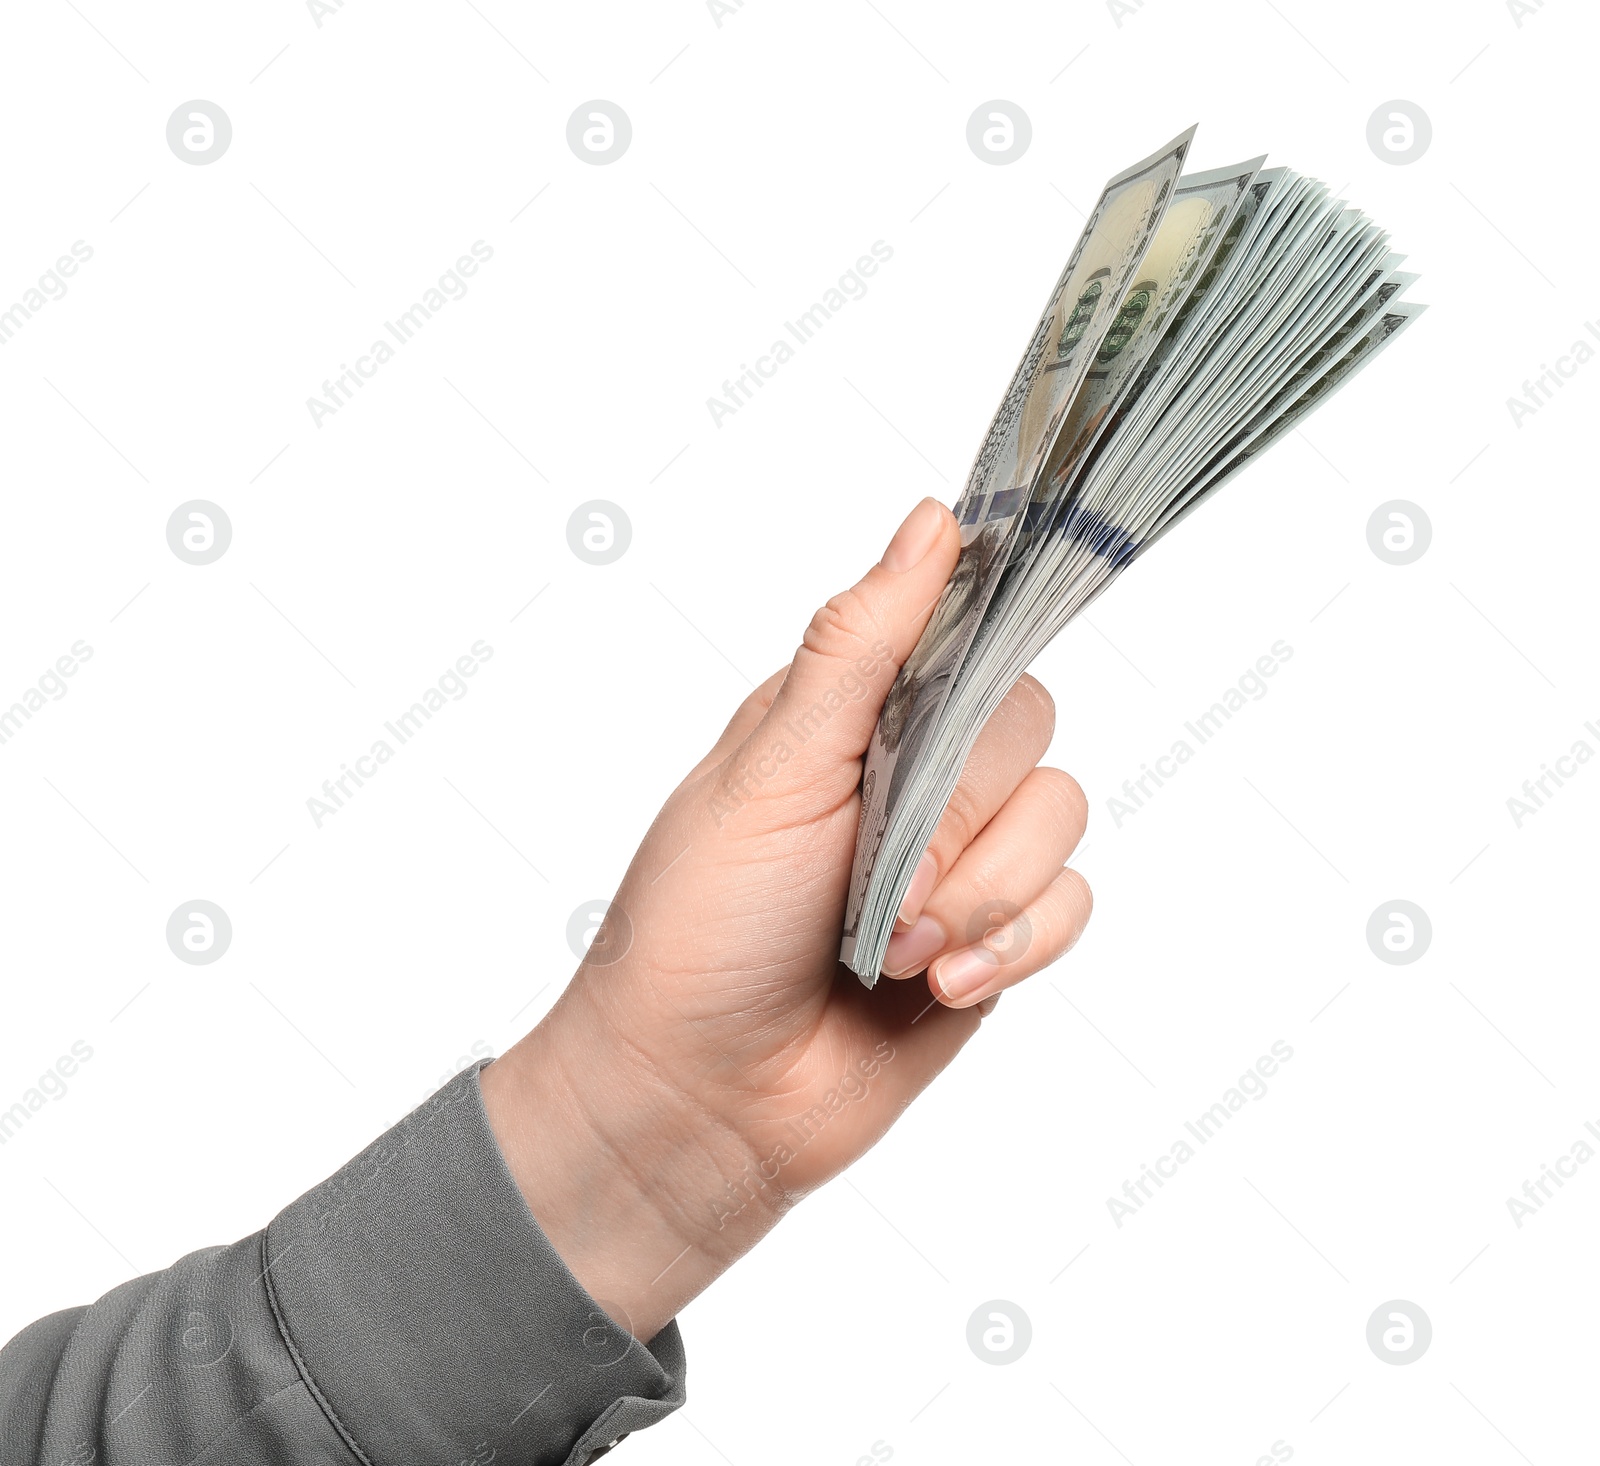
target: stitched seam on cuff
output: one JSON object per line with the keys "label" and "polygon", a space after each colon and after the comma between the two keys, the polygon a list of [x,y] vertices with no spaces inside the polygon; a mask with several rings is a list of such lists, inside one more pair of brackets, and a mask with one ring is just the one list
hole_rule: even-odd
{"label": "stitched seam on cuff", "polygon": [[293,1361],[302,1381],[332,1427],[363,1466],[375,1466],[362,1450],[336,1413],[317,1385],[292,1339],[285,1319],[280,1308],[270,1274],[271,1263],[266,1260],[270,1228],[265,1228],[261,1231],[263,1267],[262,1277],[270,1307],[281,1338]]}

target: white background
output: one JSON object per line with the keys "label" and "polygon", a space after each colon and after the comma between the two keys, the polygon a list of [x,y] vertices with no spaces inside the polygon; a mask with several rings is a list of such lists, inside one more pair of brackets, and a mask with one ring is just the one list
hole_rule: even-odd
{"label": "white background", "polygon": [[[483,1048],[501,1052],[548,1007],[570,972],[569,913],[610,893],[655,809],[750,685],[786,659],[815,604],[858,577],[918,496],[954,492],[1100,182],[1198,119],[1197,168],[1258,153],[1328,180],[1390,228],[1434,310],[1377,365],[1125,578],[1035,668],[1060,705],[1053,754],[1088,790],[1094,922],[1068,960],[1007,998],[981,1037],[885,1142],[684,1314],[692,1390],[685,1410],[622,1447],[634,1462],[852,1462],[881,1440],[899,1461],[1254,1462],[1281,1441],[1300,1462],[1561,1461],[1592,1449],[1600,1164],[1587,1166],[1518,1230],[1505,1201],[1600,1120],[1592,902],[1600,765],[1588,764],[1518,829],[1505,802],[1600,717],[1592,649],[1596,361],[1518,428],[1506,402],[1600,317],[1593,277],[1592,12],[1555,0],[1517,24],[1504,5],[1150,0],[1118,25],[1104,4],[747,3],[719,25],[693,0],[599,6],[349,3],[318,27],[301,4],[80,4],[15,9],[7,27],[4,305],[81,238],[94,258],[0,350],[5,410],[0,704],[10,705],[80,638],[94,656],[0,751],[5,906],[0,1110],[81,1039],[94,1057],[0,1152],[0,1333],[261,1224]],[[495,650],[469,689],[319,830],[305,802],[479,638]],[[1119,1230],[1106,1203],[1278,1039],[1294,1049],[1267,1091]],[[480,238],[494,258],[351,403],[316,426],[305,402]],[[705,402],[879,239],[894,258],[752,402],[716,427]],[[1256,701],[1120,829],[1106,802],[1281,638],[1294,655]],[[163,940],[169,912],[198,897],[225,908],[235,935],[215,966],[182,965]],[[190,498],[220,503],[234,525],[228,554],[197,569],[168,550],[167,516]],[[1368,515],[1396,497],[1424,507],[1435,538],[1418,563],[1395,569],[1368,550]],[[167,148],[166,118],[196,97],[226,109],[234,141],[217,163],[189,167]],[[1364,936],[1373,909],[1401,897],[1430,914],[1432,947],[1412,966],[1380,963]],[[592,97],[626,109],[634,141],[617,163],[590,167],[567,147],[567,117]],[[1433,1320],[1427,1355],[1397,1368],[1367,1348],[1366,1319],[1386,1299],[1411,1300]],[[625,507],[633,546],[605,569],[568,551],[567,516],[590,498]],[[995,97],[1027,110],[1032,147],[998,168],[968,150],[967,117]],[[1429,153],[1399,168],[1368,149],[1367,118],[1395,97],[1432,117]],[[1032,1348],[1005,1368],[968,1350],[968,1315],[992,1298],[1028,1313]]]}

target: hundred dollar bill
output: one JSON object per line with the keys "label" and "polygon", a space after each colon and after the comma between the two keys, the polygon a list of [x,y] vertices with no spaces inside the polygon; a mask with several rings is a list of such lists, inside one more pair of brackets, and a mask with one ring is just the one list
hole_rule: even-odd
{"label": "hundred dollar bill", "polygon": [[[1112,322],[1090,362],[1042,471],[1037,474],[1025,518],[994,601],[1007,609],[1020,591],[1036,551],[1064,526],[1074,532],[1072,488],[1093,447],[1159,345],[1213,270],[1216,259],[1248,221],[1252,186],[1265,158],[1261,157],[1229,167],[1182,178]],[[977,637],[990,634],[1005,621],[1005,609],[985,615]]]}
{"label": "hundred dollar bill", "polygon": [[1165,216],[1196,129],[1192,127],[1152,155],[1108,182],[1055,286],[972,467],[956,516],[961,523],[982,523],[1020,510],[1044,456],[1048,453],[1100,346],[1115,324],[1114,315]]}
{"label": "hundred dollar bill", "polygon": [[1136,277],[1096,354],[1032,496],[1042,520],[1049,505],[1063,493],[1133,379],[1139,374],[1214,258],[1265,160],[1264,156],[1234,166],[1182,179],[1160,226],[1141,261]]}
{"label": "hundred dollar bill", "polygon": [[903,760],[915,764],[1009,558],[1031,487],[1133,277],[1164,217],[1195,131],[1192,127],[1164,147],[1108,182],[1049,298],[981,446],[956,509],[963,545],[955,571],[927,626],[892,687],[867,754],[861,794],[860,822],[844,932],[845,961],[854,956],[854,937],[879,854],[882,836],[904,783],[896,777]]}

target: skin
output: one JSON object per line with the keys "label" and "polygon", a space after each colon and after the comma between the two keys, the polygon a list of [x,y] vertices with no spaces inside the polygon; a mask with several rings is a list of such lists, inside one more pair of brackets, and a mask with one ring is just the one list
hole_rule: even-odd
{"label": "skin", "polygon": [[[837,959],[856,831],[863,756],[895,672],[916,641],[959,555],[959,531],[948,509],[927,499],[907,517],[877,567],[815,614],[792,661],[743,702],[716,744],[673,793],[645,837],[584,963],[545,1019],[481,1075],[488,1119],[531,1211],[575,1277],[615,1320],[646,1341],[775,1225],[790,1206],[864,1154],[977,1031],[1002,991],[1045,967],[1076,943],[1091,911],[1083,878],[1064,866],[1085,830],[1086,799],[1068,774],[1035,766],[1050,742],[1055,709],[1043,686],[1024,676],[985,726],[906,900],[876,989],[868,991]],[[797,739],[798,720],[820,704],[831,711]]]}

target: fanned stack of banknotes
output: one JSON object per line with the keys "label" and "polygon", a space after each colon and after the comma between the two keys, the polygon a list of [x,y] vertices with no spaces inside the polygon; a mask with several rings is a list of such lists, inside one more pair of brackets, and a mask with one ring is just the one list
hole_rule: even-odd
{"label": "fanned stack of banknotes", "polygon": [[1182,177],[1194,129],[1108,182],[1043,311],[955,506],[964,546],[949,584],[886,701],[867,756],[841,958],[870,988],[875,983],[905,894],[985,719],[1047,643],[1152,544],[1360,370],[1425,309],[1398,299],[1416,277],[1399,271],[1383,230],[1320,183],[1257,159],[1229,168]]}

